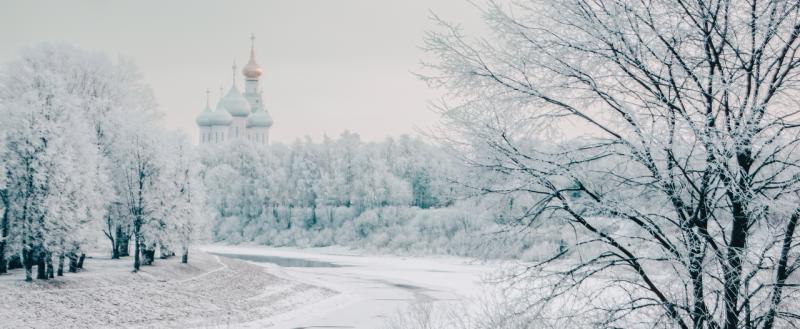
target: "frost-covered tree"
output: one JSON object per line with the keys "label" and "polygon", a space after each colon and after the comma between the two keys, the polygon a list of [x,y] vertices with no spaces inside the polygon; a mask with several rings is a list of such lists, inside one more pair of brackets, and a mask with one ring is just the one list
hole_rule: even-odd
{"label": "frost-covered tree", "polygon": [[800,2],[728,0],[696,1],[587,1],[530,1],[490,3],[484,12],[490,27],[490,38],[470,39],[456,26],[442,22],[442,30],[429,34],[425,46],[436,59],[431,61],[424,79],[448,93],[442,108],[446,128],[443,136],[481,174],[471,184],[478,191],[498,196],[511,210],[512,222],[531,230],[555,225],[571,229],[572,235],[553,257],[513,276],[519,285],[529,288],[529,308],[544,318],[595,327],[768,328],[789,326],[799,318],[797,281],[800,169],[797,165],[800,121],[797,110],[800,22]]}
{"label": "frost-covered tree", "polygon": [[[263,154],[261,150],[246,142],[235,141],[220,148],[205,149],[201,159],[206,163],[202,173],[204,178],[203,185],[208,205],[217,218],[236,221],[235,228],[240,236],[243,226],[261,216],[276,203],[279,196],[269,193],[274,184],[272,180],[279,179],[271,174],[270,159]],[[217,232],[226,225],[215,225]]]}
{"label": "frost-covered tree", "polygon": [[126,186],[123,176],[115,162],[119,160],[120,149],[125,147],[131,130],[156,126],[160,113],[156,111],[154,96],[149,88],[143,81],[137,67],[130,60],[123,59],[113,62],[101,55],[92,71],[79,79],[77,85],[91,95],[90,100],[82,108],[91,121],[96,140],[96,146],[103,157],[102,165],[108,167],[113,176],[105,193],[113,198],[107,209],[104,233],[109,239],[112,246],[112,257],[128,256],[132,227],[129,212],[119,211],[124,202],[124,193]]}
{"label": "frost-covered tree", "polygon": [[[347,230],[347,222],[372,209],[399,207],[443,207],[452,204],[455,195],[447,180],[448,174],[456,173],[454,162],[439,148],[409,137],[401,137],[398,147],[393,140],[377,143],[364,143],[357,134],[346,132],[336,139],[326,137],[321,143],[314,143],[309,138],[298,140],[290,145],[274,144],[266,148],[256,148],[246,143],[233,142],[221,146],[204,148],[200,157],[204,165],[202,174],[209,207],[216,218],[214,235],[218,239],[230,242],[257,241],[261,243],[327,245],[337,242],[332,232],[341,228]],[[427,177],[425,183],[415,182],[416,175]]]}
{"label": "frost-covered tree", "polygon": [[114,173],[120,175],[123,198],[123,202],[130,215],[132,231],[134,242],[134,271],[138,271],[142,263],[142,257],[147,248],[155,249],[154,241],[160,228],[159,217],[154,217],[163,206],[159,193],[159,175],[162,168],[159,165],[159,158],[158,139],[155,130],[141,127],[131,129],[127,132],[126,139],[119,148],[114,162],[118,171]]}
{"label": "frost-covered tree", "polygon": [[315,146],[308,137],[306,140],[302,142],[298,140],[293,143],[291,147],[288,165],[287,178],[288,188],[290,192],[288,203],[290,209],[295,207],[302,208],[310,208],[311,214],[304,222],[304,227],[309,228],[315,225],[317,221],[316,215],[317,201],[318,197],[316,184],[320,179],[320,173]]}
{"label": "frost-covered tree", "polygon": [[[166,250],[181,250],[184,262],[188,261],[188,248],[197,231],[197,223],[202,223],[203,196],[201,187],[197,180],[198,162],[191,148],[181,136],[166,133],[160,126],[154,98],[133,64],[126,60],[111,61],[105,54],[88,52],[66,45],[41,45],[25,51],[21,59],[4,66],[0,80],[0,119],[3,173],[0,187],[1,207],[4,212],[0,248],[0,271],[5,271],[6,257],[10,252],[19,253],[30,281],[34,262],[38,265],[38,278],[45,278],[63,274],[64,260],[69,258],[69,270],[73,272],[81,267],[84,259],[83,248],[103,232],[110,241],[112,259],[127,256],[131,234],[135,239],[134,269],[139,269],[142,254],[151,263],[157,244]],[[53,266],[54,258],[58,258],[58,270]]]}
{"label": "frost-covered tree", "polygon": [[23,59],[10,64],[5,68],[0,95],[2,99],[6,145],[3,158],[5,162],[11,242],[18,246],[26,271],[26,281],[32,278],[31,269],[35,261],[38,265],[38,278],[45,279],[53,275],[52,257],[57,256],[61,259],[67,254],[74,255],[87,237],[80,231],[102,216],[106,200],[98,191],[103,191],[106,178],[94,141],[94,136],[85,116],[80,111],[83,99],[88,96],[70,85],[81,68],[65,69],[62,65],[86,60],[88,55],[70,47],[48,45],[30,49],[23,55]]}
{"label": "frost-covered tree", "polygon": [[161,159],[162,172],[159,176],[159,208],[155,210],[153,216],[161,219],[161,225],[158,237],[158,242],[161,246],[161,258],[167,257],[176,250],[180,252],[182,263],[188,263],[189,246],[203,227],[203,217],[204,197],[199,179],[199,164],[191,146],[183,135],[171,134],[165,142],[165,151]]}
{"label": "frost-covered tree", "polygon": [[123,254],[123,249],[127,249],[127,244],[119,240],[125,239],[125,238],[130,230],[130,225],[131,221],[126,207],[120,201],[112,201],[109,205],[105,216],[104,225],[102,229],[104,235],[110,240],[111,258],[114,259],[118,259],[122,256],[127,256],[127,254]]}

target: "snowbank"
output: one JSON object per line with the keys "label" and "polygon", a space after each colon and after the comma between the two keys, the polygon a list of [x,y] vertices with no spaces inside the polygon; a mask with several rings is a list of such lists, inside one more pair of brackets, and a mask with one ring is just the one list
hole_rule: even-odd
{"label": "snowbank", "polygon": [[269,273],[270,269],[235,260],[194,252],[189,264],[180,264],[178,259],[157,260],[154,266],[143,267],[139,273],[131,273],[131,260],[88,259],[85,271],[46,281],[23,282],[23,272],[16,270],[0,277],[0,318],[2,327],[27,328],[57,327],[61,328],[112,327],[220,327],[274,316],[308,303],[312,303],[334,295],[331,290],[278,277]]}

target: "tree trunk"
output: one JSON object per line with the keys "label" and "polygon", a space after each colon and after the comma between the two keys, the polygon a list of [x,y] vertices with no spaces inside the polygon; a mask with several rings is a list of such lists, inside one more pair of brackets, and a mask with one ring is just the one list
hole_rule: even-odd
{"label": "tree trunk", "polygon": [[85,253],[81,253],[78,260],[77,264],[77,268],[79,269],[83,269],[83,267],[84,261],[86,256]]}
{"label": "tree trunk", "polygon": [[52,254],[48,252],[45,260],[46,264],[46,276],[51,279],[54,278],[54,269],[52,259]]}
{"label": "tree trunk", "polygon": [[119,257],[130,256],[129,247],[130,235],[123,229],[122,225],[118,225],[116,231],[116,251]]}
{"label": "tree trunk", "polygon": [[119,253],[117,245],[117,241],[116,241],[112,232],[107,232],[106,235],[110,241],[111,245],[111,259],[119,259]]}
{"label": "tree trunk", "polygon": [[21,255],[21,253],[19,254],[12,254],[7,261],[8,266],[8,270],[23,268],[24,267]]}
{"label": "tree trunk", "polygon": [[25,269],[25,275],[26,273],[25,281],[31,281],[33,280],[32,275],[33,259],[32,250],[29,250],[31,249],[27,247],[23,249],[22,254],[22,260],[23,266]]}
{"label": "tree trunk", "polygon": [[725,316],[724,329],[736,329],[739,325],[739,318],[740,312],[738,307],[739,295],[741,284],[742,262],[743,251],[747,241],[749,220],[748,216],[746,212],[746,207],[740,197],[736,196],[730,196],[732,207],[733,219],[730,236],[731,236],[726,257],[727,266],[723,273],[724,279],[724,287],[723,300],[725,312]]}
{"label": "tree trunk", "polygon": [[317,217],[316,209],[316,205],[312,205],[311,211],[311,215],[310,219],[306,222],[306,229],[308,229],[312,228],[317,225],[318,220]]}
{"label": "tree trunk", "polygon": [[37,264],[37,279],[45,280],[48,278],[46,272],[46,263],[45,259],[46,257],[45,252],[41,251],[38,253]]}
{"label": "tree trunk", "polygon": [[70,252],[67,257],[69,258],[69,264],[68,271],[71,273],[76,273],[77,271],[77,254]]}
{"label": "tree trunk", "polygon": [[102,231],[109,240],[111,245],[111,259],[118,259],[119,257],[116,240],[115,238],[115,234],[118,229],[118,225],[115,225],[113,219],[114,218],[111,209],[109,209],[106,218],[106,228]]}
{"label": "tree trunk", "polygon": [[188,263],[188,250],[185,250],[182,255],[181,259],[181,263],[185,264]]}
{"label": "tree trunk", "polygon": [[134,272],[137,272],[140,268],[140,251],[141,247],[139,229],[137,224],[134,231],[135,242],[134,240]]}
{"label": "tree trunk", "polygon": [[154,245],[153,247],[148,248],[146,246],[142,252],[143,254],[143,265],[152,265],[154,261],[155,249]]}
{"label": "tree trunk", "polygon": [[166,259],[171,257],[175,255],[175,253],[173,252],[168,248],[163,245],[161,245],[160,248],[159,253],[160,251],[160,259]]}
{"label": "tree trunk", "polygon": [[0,243],[0,274],[8,273],[7,272],[7,261],[5,257],[5,245],[6,243],[4,238]]}
{"label": "tree trunk", "polygon": [[[691,318],[695,328],[705,328],[704,323],[710,321],[709,314],[705,301],[704,279],[703,272],[703,263],[705,256],[705,250],[700,239],[700,233],[690,230],[687,234],[689,245],[689,274],[692,284],[692,307],[690,313]],[[705,227],[699,227],[698,232],[705,232]]]}
{"label": "tree trunk", "polygon": [[65,257],[63,252],[61,253],[60,253],[58,258],[59,260],[57,272],[57,276],[63,276],[64,262]]}
{"label": "tree trunk", "polygon": [[9,227],[7,193],[4,189],[3,191],[0,191],[0,200],[2,203],[3,209],[2,220],[0,223],[0,274],[7,273],[7,265],[6,254],[5,256]]}
{"label": "tree trunk", "polygon": [[800,213],[795,212],[791,217],[788,223],[781,250],[781,254],[776,271],[776,278],[772,293],[771,304],[764,321],[763,329],[771,329],[774,327],[775,319],[782,297],[782,290],[790,273],[788,269],[788,260],[792,249],[792,245],[794,238],[794,234],[800,219]]}

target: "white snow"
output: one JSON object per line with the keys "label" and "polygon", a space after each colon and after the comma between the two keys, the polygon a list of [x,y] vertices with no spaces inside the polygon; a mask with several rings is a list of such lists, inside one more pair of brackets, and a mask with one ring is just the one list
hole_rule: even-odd
{"label": "white snow", "polygon": [[411,305],[428,304],[444,305],[473,301],[483,289],[482,278],[494,270],[490,266],[474,263],[465,258],[449,257],[411,257],[363,255],[338,247],[306,249],[208,245],[197,248],[209,253],[272,256],[295,260],[307,260],[330,263],[340,267],[282,267],[269,263],[247,262],[196,251],[190,252],[190,264],[179,264],[178,257],[156,261],[155,266],[144,266],[139,273],[131,273],[131,259],[112,260],[100,255],[87,259],[84,271],[45,281],[24,282],[22,272],[18,269],[0,277],[0,327],[27,328],[51,327],[68,328],[267,328],[286,329],[324,327],[363,328],[383,328],[387,320]]}
{"label": "white snow", "polygon": [[95,328],[124,327],[128,328],[211,327],[238,327],[238,323],[264,318],[292,310],[304,304],[322,300],[335,294],[334,291],[272,275],[269,270],[243,262],[194,252],[190,256],[190,264],[179,264],[177,258],[156,261],[155,266],[147,266],[137,273],[131,273],[131,259],[116,260],[93,258],[86,261],[86,270],[76,274],[68,273],[63,277],[45,281],[23,282],[23,272],[15,270],[8,275],[0,276],[0,311],[1,327],[16,328]]}
{"label": "white snow", "polygon": [[483,278],[494,270],[491,266],[473,263],[467,258],[447,257],[410,257],[361,255],[341,248],[317,248],[311,249],[273,248],[257,246],[232,246],[210,245],[199,248],[203,251],[224,254],[257,255],[309,260],[333,263],[342,267],[283,267],[268,263],[253,263],[264,266],[270,273],[280,277],[330,289],[341,293],[320,302],[304,304],[289,312],[268,317],[236,326],[256,328],[265,327],[280,329],[327,327],[342,328],[382,328],[390,317],[412,305],[422,303],[444,304],[451,303],[467,303],[478,298],[478,294],[484,290]]}

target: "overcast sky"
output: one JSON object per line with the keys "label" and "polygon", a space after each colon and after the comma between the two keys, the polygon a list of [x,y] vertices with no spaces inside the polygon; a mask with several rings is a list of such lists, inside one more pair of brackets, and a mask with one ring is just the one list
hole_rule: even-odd
{"label": "overcast sky", "polygon": [[[346,129],[358,133],[366,140],[378,140],[428,127],[437,119],[426,103],[437,96],[412,74],[424,53],[419,49],[425,32],[434,26],[429,19],[431,11],[449,20],[461,22],[468,29],[480,27],[480,13],[466,0],[314,0],[258,1],[12,1],[0,0],[0,63],[19,57],[19,49],[43,42],[66,42],[80,47],[133,58],[156,93],[167,127],[183,130],[196,139],[197,129],[193,119],[204,107],[206,87],[212,89],[212,99],[218,98],[219,84],[231,85],[231,67],[234,59],[240,67],[248,60],[251,32],[255,33],[257,60],[264,70],[261,80],[266,104],[275,121],[271,134],[272,141],[290,142],[307,134],[318,141],[324,133],[334,137]],[[238,85],[243,87],[243,77],[237,73]]]}

